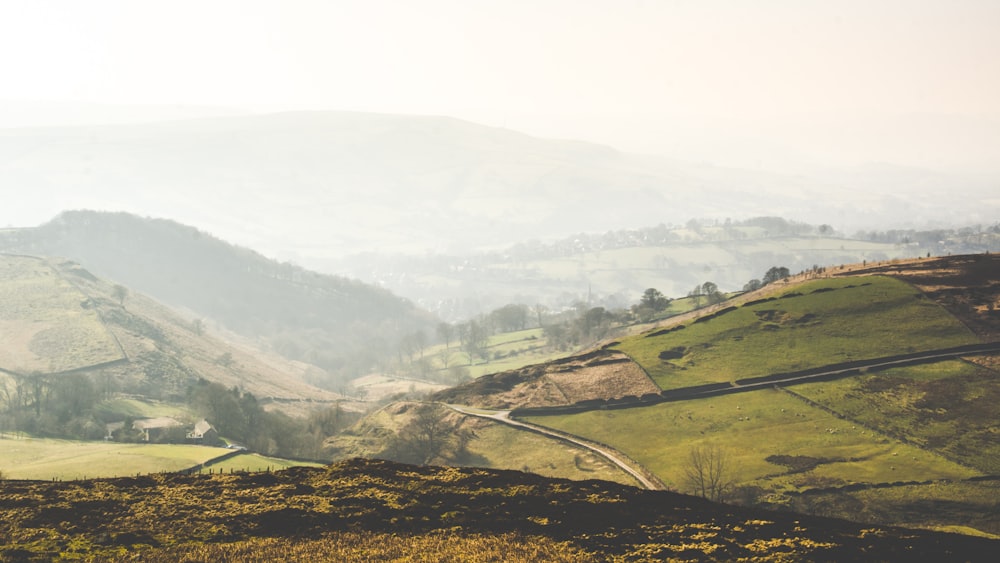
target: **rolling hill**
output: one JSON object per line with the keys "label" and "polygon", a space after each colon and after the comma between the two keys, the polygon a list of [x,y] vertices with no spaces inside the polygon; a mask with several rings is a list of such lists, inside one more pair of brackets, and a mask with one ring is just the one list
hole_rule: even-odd
{"label": "rolling hill", "polygon": [[342,277],[318,274],[294,265],[268,259],[255,252],[229,244],[199,230],[166,220],[144,218],[124,213],[70,211],[37,228],[0,230],[0,251],[63,257],[80,263],[95,274],[216,323],[290,359],[315,364],[328,374],[318,382],[334,389],[352,377],[364,374],[382,357],[393,351],[398,338],[415,330],[433,326],[433,317],[407,301],[377,287]]}
{"label": "rolling hill", "polygon": [[943,184],[967,197],[946,197],[940,183],[926,186],[863,170],[835,182],[624,153],[605,146],[576,141],[545,139],[447,117],[331,112],[292,112],[121,125],[0,129],[0,186],[38,196],[35,202],[15,198],[17,218],[35,225],[68,206],[120,210],[172,218],[272,256],[289,257],[315,270],[319,260],[365,251],[423,254],[429,251],[464,252],[507,246],[523,240],[563,237],[568,233],[603,232],[640,225],[682,224],[692,218],[718,219],[776,215],[819,224],[830,223],[843,230],[891,228],[930,216],[939,221],[985,222],[993,219],[995,184],[952,176]]}
{"label": "rolling hill", "polygon": [[[434,395],[440,401],[508,411],[518,420],[611,447],[676,490],[691,490],[685,470],[692,450],[717,447],[730,462],[732,501],[918,527],[963,527],[998,534],[995,503],[1000,451],[997,447],[995,405],[1000,396],[997,344],[1000,260],[994,255],[973,255],[852,266],[780,282],[697,314],[680,316],[646,332],[605,344],[604,349],[566,360],[486,377]],[[585,389],[601,362],[622,367],[600,372],[614,379],[614,384],[591,387],[590,395],[560,391]],[[627,391],[623,352],[645,376]],[[503,467],[502,455],[489,461]],[[930,507],[950,506],[944,513]]]}
{"label": "rolling hill", "polygon": [[230,387],[237,387],[277,402],[295,402],[308,400],[335,401],[343,397],[307,383],[320,369],[257,350],[246,342],[222,337],[189,316],[181,315],[149,297],[98,277],[73,261],[22,255],[0,255],[0,338],[5,343],[0,359],[0,377],[4,377],[7,401],[18,395],[13,378],[38,377],[56,379],[80,374],[105,382],[109,393],[120,392],[155,399],[182,399],[189,385],[201,378]]}

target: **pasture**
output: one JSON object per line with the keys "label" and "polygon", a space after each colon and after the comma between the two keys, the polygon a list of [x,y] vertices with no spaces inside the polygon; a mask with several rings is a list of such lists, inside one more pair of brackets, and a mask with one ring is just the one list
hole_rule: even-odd
{"label": "pasture", "polygon": [[314,467],[321,467],[325,464],[314,462],[298,461],[272,457],[253,453],[245,453],[212,464],[201,472],[206,473],[210,468],[214,473],[247,472],[275,471],[299,466]]}
{"label": "pasture", "polygon": [[442,344],[429,347],[424,356],[430,360],[434,369],[445,371],[443,356],[448,356],[447,366],[461,366],[468,370],[470,378],[475,378],[483,375],[516,369],[529,365],[538,364],[565,357],[566,352],[549,348],[544,332],[541,328],[532,328],[519,331],[495,334],[490,337],[486,349],[489,359],[485,360],[477,356],[469,364],[469,356],[461,350],[457,342],[452,342],[447,348]]}
{"label": "pasture", "polygon": [[823,279],[794,286],[775,299],[742,306],[711,319],[686,324],[685,328],[656,336],[640,335],[625,339],[617,346],[645,368],[661,388],[670,389],[712,382],[723,382],[856,360],[976,343],[979,339],[943,308],[906,283],[887,277],[872,276]]}
{"label": "pasture", "polygon": [[[780,390],[769,389],[718,397],[618,410],[598,410],[573,415],[524,417],[526,421],[608,444],[635,459],[669,485],[684,491],[684,471],[691,448],[702,445],[714,445],[726,452],[738,484],[755,485],[774,492],[795,491],[838,484],[959,479],[980,475],[978,471],[964,467],[940,456],[826,412]],[[788,459],[774,456],[786,456],[810,461],[811,467],[804,471],[794,472],[776,460]]]}
{"label": "pasture", "polygon": [[605,459],[579,447],[559,442],[547,437],[509,427],[500,423],[480,422],[476,419],[475,438],[469,442],[468,448],[475,466],[499,469],[509,469],[529,472],[548,477],[579,480],[598,479],[636,486],[636,481]]}
{"label": "pasture", "polygon": [[996,406],[1000,400],[1000,381],[992,370],[961,360],[952,360],[929,364],[896,368],[868,375],[823,383],[809,383],[788,388],[793,392],[834,410],[854,420],[879,429],[891,435],[904,436],[912,443],[938,451],[952,459],[991,474],[1000,473],[1000,442],[996,438],[997,429]]}
{"label": "pasture", "polygon": [[6,478],[19,479],[68,480],[179,471],[227,453],[226,449],[194,445],[160,444],[133,444],[110,442],[95,442],[26,437],[17,438],[10,433],[0,440],[0,469]]}

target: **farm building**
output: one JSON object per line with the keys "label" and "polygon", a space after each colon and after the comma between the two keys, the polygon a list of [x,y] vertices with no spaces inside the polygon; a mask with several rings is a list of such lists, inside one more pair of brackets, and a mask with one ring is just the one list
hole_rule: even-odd
{"label": "farm building", "polygon": [[175,419],[170,417],[159,417],[134,421],[133,428],[143,434],[143,441],[150,442],[156,442],[163,441],[168,431],[171,429],[183,426],[183,424]]}
{"label": "farm building", "polygon": [[196,423],[191,431],[187,433],[186,438],[188,442],[201,444],[204,443],[211,444],[217,441],[219,436],[215,428],[205,419],[201,419]]}

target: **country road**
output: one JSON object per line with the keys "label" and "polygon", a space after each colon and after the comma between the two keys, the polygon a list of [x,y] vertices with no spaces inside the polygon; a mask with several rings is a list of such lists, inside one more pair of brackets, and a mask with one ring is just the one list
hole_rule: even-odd
{"label": "country road", "polygon": [[809,373],[794,375],[776,375],[759,377],[731,382],[729,387],[717,387],[703,390],[698,387],[672,389],[663,393],[663,400],[687,400],[739,392],[744,392],[781,385],[791,385],[818,380],[856,375],[859,371],[903,366],[926,362],[932,360],[996,353],[1000,352],[1000,342],[990,342],[981,344],[965,346],[883,358],[877,358],[848,365],[826,368],[817,368]]}
{"label": "country road", "polygon": [[491,420],[572,443],[595,453],[612,462],[634,478],[644,487],[651,490],[663,490],[667,487],[655,477],[645,475],[643,471],[637,470],[632,464],[637,462],[626,461],[625,456],[610,447],[592,443],[578,437],[539,426],[515,420],[509,417],[511,411],[480,412],[458,405],[445,405],[458,413],[470,416],[474,416]]}
{"label": "country road", "polygon": [[[734,382],[724,387],[718,387],[716,383],[708,385],[709,389],[700,389],[699,387],[676,389],[665,392],[655,400],[623,405],[617,408],[648,406],[660,402],[687,400],[772,387],[789,385],[827,378],[837,378],[855,374],[859,371],[911,364],[931,360],[1000,352],[1000,342],[992,342],[983,344],[884,358],[878,358],[848,366],[832,366],[828,369],[820,368],[811,373],[784,376],[779,374]],[[483,411],[459,405],[445,405],[460,414],[488,419],[578,445],[605,458],[633,477],[646,488],[654,490],[665,489],[666,486],[637,462],[608,446],[591,442],[576,436],[509,418],[512,411]],[[533,408],[520,408],[519,413],[527,414]],[[597,406],[584,409],[609,408]]]}

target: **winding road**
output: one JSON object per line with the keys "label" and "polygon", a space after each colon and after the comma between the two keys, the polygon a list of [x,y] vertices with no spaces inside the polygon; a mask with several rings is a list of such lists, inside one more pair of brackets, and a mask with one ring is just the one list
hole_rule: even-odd
{"label": "winding road", "polygon": [[[663,397],[654,402],[632,403],[628,405],[638,407],[673,400],[687,400],[712,396],[806,382],[823,378],[842,377],[857,374],[862,370],[900,366],[940,359],[1000,352],[1000,341],[981,344],[885,358],[876,358],[869,361],[856,363],[850,366],[829,366],[834,369],[819,368],[811,373],[785,376],[776,375],[746,380],[742,383],[733,383],[729,387],[700,390],[671,398]],[[576,436],[510,418],[511,410],[498,411],[478,409],[458,405],[446,404],[449,408],[463,415],[479,417],[547,436],[582,447],[608,460],[636,479],[645,488],[653,490],[666,490],[666,485],[635,461],[609,446],[588,441]]]}
{"label": "winding road", "polygon": [[644,487],[651,490],[666,490],[666,485],[654,477],[634,468],[622,453],[607,446],[593,443],[578,437],[543,427],[511,419],[509,410],[501,411],[479,412],[468,407],[449,404],[445,405],[460,414],[487,419],[575,444],[601,456],[617,466],[637,480]]}

